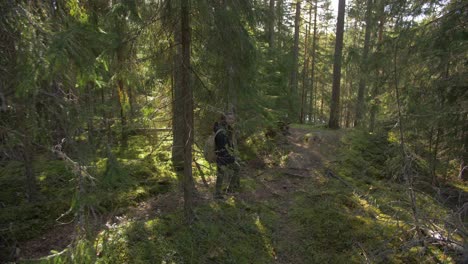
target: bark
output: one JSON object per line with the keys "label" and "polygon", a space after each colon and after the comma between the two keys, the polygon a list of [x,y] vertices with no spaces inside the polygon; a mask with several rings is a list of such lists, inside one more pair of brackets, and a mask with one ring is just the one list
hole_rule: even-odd
{"label": "bark", "polygon": [[434,186],[435,186],[437,182],[436,170],[437,168],[437,157],[439,149],[439,144],[441,132],[442,129],[438,123],[437,128],[437,130],[435,138],[433,154],[432,152],[431,168],[432,184]]}
{"label": "bark", "polygon": [[180,182],[182,182],[182,178],[180,174],[183,170],[184,166],[184,128],[185,126],[183,117],[184,97],[182,89],[182,80],[181,76],[182,70],[182,45],[181,47],[182,36],[180,28],[176,27],[174,29],[175,45],[176,49],[174,53],[173,69],[172,73],[173,85],[173,91],[172,110],[173,114],[172,123],[173,134],[172,153],[172,161],[173,167],[179,177]]}
{"label": "bark", "polygon": [[127,144],[128,139],[126,129],[127,131],[127,121],[124,109],[124,105],[123,105],[126,99],[124,86],[123,81],[124,80],[120,79],[118,81],[118,96],[117,98],[120,111],[121,125],[121,135],[122,145],[124,148]]}
{"label": "bark", "polygon": [[192,172],[192,148],[194,132],[193,121],[193,93],[190,81],[190,36],[189,13],[189,0],[181,0],[181,50],[182,52],[181,57],[182,61],[181,76],[182,91],[184,96],[183,114],[184,128],[184,179],[183,183],[184,189],[184,211],[187,222],[190,223],[194,220],[193,205],[194,184]]}
{"label": "bark", "polygon": [[[277,35],[280,36],[281,34],[283,16],[283,0],[277,0],[276,9]],[[281,48],[283,46],[279,38],[277,38],[278,40],[278,44]]]}
{"label": "bark", "polygon": [[[370,125],[369,129],[372,133],[374,131],[375,127],[376,120],[376,116],[378,112],[379,105],[379,101],[377,97],[379,93],[379,88],[382,83],[381,82],[381,67],[377,67],[377,82],[372,90],[372,94],[371,95],[373,99],[372,105],[370,111]],[[380,3],[379,11],[380,17],[378,33],[378,37],[377,52],[378,54],[380,52],[383,40],[383,32],[385,20],[384,5],[385,7],[384,3]]]}
{"label": "bark", "polygon": [[296,4],[295,27],[294,36],[293,57],[293,61],[291,74],[290,81],[290,97],[291,95],[290,102],[291,113],[295,113],[294,105],[296,105],[294,101],[295,101],[295,95],[297,94],[298,78],[297,79],[298,71],[298,67],[299,45],[299,37],[300,25],[301,5],[301,1],[297,1]]}
{"label": "bark", "polygon": [[92,95],[94,94],[94,85],[91,81],[85,86],[86,90],[86,93],[85,97],[87,106],[86,105],[87,113],[87,119],[88,139],[88,143],[91,147],[95,147],[94,132],[95,131],[94,126],[93,120],[94,114],[94,99]]}
{"label": "bark", "polygon": [[[120,112],[121,126],[121,133],[122,147],[125,147],[127,144],[128,138],[126,130],[127,130],[127,120],[124,105],[127,100],[127,93],[124,86],[124,82],[122,78],[122,73],[124,70],[124,63],[125,65],[124,56],[125,51],[124,47],[125,43],[121,42],[118,47],[116,52],[117,60],[117,67],[119,70],[119,76],[117,82],[117,95],[118,104]],[[118,25],[117,29],[117,33],[123,40],[124,29],[124,25],[125,21],[117,21]]]}
{"label": "bark", "polygon": [[269,8],[268,27],[268,38],[270,50],[273,50],[274,46],[274,33],[275,15],[275,0],[270,0],[269,3]]}
{"label": "bark", "polygon": [[308,45],[308,41],[310,33],[310,22],[311,16],[312,6],[310,6],[309,11],[309,20],[307,25],[306,26],[306,32],[304,50],[304,60],[302,82],[302,86],[301,105],[301,109],[300,122],[303,123],[305,122],[305,109],[307,93],[306,89],[307,85],[307,75],[309,62]]}
{"label": "bark", "polygon": [[367,68],[368,60],[369,46],[370,42],[371,22],[372,0],[367,0],[367,7],[365,17],[366,26],[365,29],[365,35],[363,52],[361,64],[360,80],[359,81],[358,95],[356,107],[355,127],[360,127],[363,114],[365,107],[364,96],[366,88],[366,83],[368,72]]}
{"label": "bark", "polygon": [[468,180],[468,132],[467,134],[468,128],[468,123],[466,119],[467,119],[465,114],[465,121],[463,126],[464,128],[461,134],[461,139],[463,144],[462,149],[460,166],[459,179],[464,181]]}
{"label": "bark", "polygon": [[[317,8],[318,4],[316,0],[314,2],[314,26],[313,33],[312,46],[312,50],[311,81],[311,92],[310,113],[310,118],[312,118],[313,113],[314,109],[316,112],[316,89],[313,88],[316,87],[315,72],[316,55],[317,39]],[[314,116],[314,123],[315,121],[315,114]],[[313,96],[314,92],[315,90],[315,96],[314,94]]]}
{"label": "bark", "polygon": [[343,44],[344,23],[345,9],[345,0],[339,0],[338,14],[336,34],[336,39],[334,59],[333,74],[333,78],[332,97],[330,109],[329,128],[335,129],[339,129],[340,99],[340,93],[341,71],[342,52]]}

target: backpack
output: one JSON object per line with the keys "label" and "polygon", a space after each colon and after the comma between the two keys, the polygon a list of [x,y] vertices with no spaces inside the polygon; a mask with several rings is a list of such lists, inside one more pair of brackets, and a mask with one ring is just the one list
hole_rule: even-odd
{"label": "backpack", "polygon": [[216,133],[212,133],[207,139],[205,142],[203,152],[205,159],[210,163],[214,163],[216,162],[215,143],[215,139],[217,135],[221,132],[224,132],[225,130],[221,128],[216,131]]}

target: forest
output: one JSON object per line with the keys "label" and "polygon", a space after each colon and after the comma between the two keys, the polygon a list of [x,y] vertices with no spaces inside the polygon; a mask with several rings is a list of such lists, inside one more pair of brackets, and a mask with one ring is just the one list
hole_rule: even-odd
{"label": "forest", "polygon": [[[0,0],[0,263],[468,263],[468,1],[459,0]],[[227,164],[220,162],[220,148],[234,159]],[[227,144],[217,142],[221,134]]]}

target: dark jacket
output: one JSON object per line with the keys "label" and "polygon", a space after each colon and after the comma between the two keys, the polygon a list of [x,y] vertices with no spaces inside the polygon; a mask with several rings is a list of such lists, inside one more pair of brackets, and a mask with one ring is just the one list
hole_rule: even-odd
{"label": "dark jacket", "polygon": [[235,162],[235,157],[231,154],[233,149],[233,145],[231,140],[229,136],[229,129],[227,125],[220,124],[216,122],[213,129],[215,133],[220,129],[224,129],[216,135],[215,140],[215,152],[217,157],[216,160],[217,165],[219,166],[231,164]]}

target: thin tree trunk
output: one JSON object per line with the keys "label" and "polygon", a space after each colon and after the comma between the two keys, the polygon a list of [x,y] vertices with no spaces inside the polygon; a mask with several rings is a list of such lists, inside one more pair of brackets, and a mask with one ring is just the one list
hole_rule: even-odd
{"label": "thin tree trunk", "polygon": [[318,4],[316,0],[314,2],[314,27],[313,31],[312,48],[312,55],[311,76],[311,89],[310,94],[311,92],[310,113],[310,117],[309,117],[312,121],[312,115],[314,115],[314,123],[315,121],[315,116],[312,111],[316,111],[316,101],[315,103],[316,98],[314,94],[314,90],[316,94],[316,89],[313,88],[316,87],[315,72],[316,57],[317,37],[317,8]]}
{"label": "thin tree trunk", "polygon": [[323,118],[324,116],[324,94],[325,86],[326,85],[322,84],[321,89],[321,97],[320,110],[320,114],[319,118]]}
{"label": "thin tree trunk", "polygon": [[126,100],[125,91],[122,78],[121,80],[120,78],[118,81],[118,96],[117,98],[120,111],[121,125],[121,134],[122,146],[126,147],[128,139],[127,134],[127,122],[124,109],[124,105],[123,105]]}
{"label": "thin tree trunk", "polygon": [[394,58],[393,64],[394,62],[394,84],[396,96],[398,111],[398,121],[400,137],[400,144],[401,154],[404,162],[403,167],[403,175],[406,183],[411,204],[412,212],[418,237],[421,240],[423,236],[419,219],[417,207],[416,198],[413,186],[413,176],[412,171],[410,165],[410,161],[408,161],[408,156],[406,152],[405,146],[404,133],[404,129],[401,110],[401,103],[399,89],[397,69],[397,60],[398,48],[398,44],[396,41],[395,45]]}
{"label": "thin tree trunk", "polygon": [[282,24],[283,16],[283,0],[277,0],[276,9],[277,28],[277,36],[278,34],[277,41],[278,39],[278,45],[280,48],[283,47],[281,40],[278,37],[282,36],[281,35],[281,30],[283,26]]}
{"label": "thin tree trunk", "polygon": [[464,121],[462,125],[461,140],[462,144],[460,162],[460,166],[459,179],[464,181],[468,180],[468,126],[467,117],[466,115],[461,119],[464,120]]}
{"label": "thin tree trunk", "polygon": [[294,37],[293,58],[293,62],[292,66],[291,77],[289,85],[291,94],[292,95],[297,92],[297,62],[299,58],[299,26],[301,19],[301,1],[297,1],[296,4],[296,16],[294,20]]}
{"label": "thin tree trunk", "polygon": [[437,126],[435,140],[434,145],[434,149],[432,153],[431,167],[432,185],[435,186],[436,186],[437,180],[436,172],[437,166],[437,157],[439,149],[439,144],[441,131],[442,129],[438,123]]}
{"label": "thin tree trunk", "polygon": [[183,177],[182,172],[184,168],[184,130],[185,128],[183,106],[184,108],[184,95],[182,89],[182,49],[181,43],[182,41],[182,35],[180,25],[178,22],[176,27],[174,29],[174,33],[175,47],[173,65],[172,75],[173,77],[173,89],[172,112],[173,115],[172,120],[173,140],[172,145],[172,156],[171,158],[173,167],[181,183],[183,182]]}
{"label": "thin tree trunk", "polygon": [[181,89],[185,99],[183,108],[184,110],[184,149],[184,180],[183,184],[184,188],[184,210],[186,219],[189,224],[194,220],[193,206],[194,182],[192,172],[192,147],[194,135],[193,118],[193,93],[190,81],[190,36],[189,13],[189,0],[181,0],[181,50],[182,52],[181,57],[182,61],[181,76],[181,82],[182,86]]}
{"label": "thin tree trunk", "polygon": [[367,7],[365,17],[366,26],[365,29],[365,35],[363,52],[361,64],[360,78],[359,83],[357,102],[356,106],[355,127],[357,127],[361,125],[363,114],[365,107],[364,97],[368,72],[367,70],[369,47],[370,42],[371,22],[372,0],[367,0]]}
{"label": "thin tree trunk", "polygon": [[270,0],[269,3],[269,8],[268,27],[268,36],[269,46],[270,50],[273,50],[274,46],[274,33],[275,15],[275,0]]}
{"label": "thin tree trunk", "polygon": [[308,47],[308,40],[310,35],[310,31],[311,15],[312,6],[310,6],[309,11],[309,20],[307,25],[306,23],[306,33],[305,37],[304,54],[304,60],[302,81],[302,85],[301,106],[301,111],[300,122],[303,123],[305,122],[305,112],[307,92],[306,90],[307,84],[307,75],[309,62]]}
{"label": "thin tree trunk", "polygon": [[340,93],[341,71],[341,63],[342,57],[343,39],[344,27],[345,5],[345,0],[339,0],[338,14],[336,34],[336,39],[334,59],[333,74],[333,78],[332,97],[330,109],[329,127],[333,129],[338,129],[340,117],[339,118],[340,102]]}
{"label": "thin tree trunk", "polygon": [[95,143],[94,136],[94,126],[93,122],[94,112],[94,104],[93,95],[92,91],[94,91],[94,87],[92,82],[90,82],[85,85],[86,89],[86,94],[85,99],[86,97],[87,119],[88,139],[88,143],[90,147],[94,147],[94,141]]}
{"label": "thin tree trunk", "polygon": [[[379,93],[379,88],[381,84],[381,68],[380,63],[377,69],[377,81],[374,85],[374,87],[371,95],[373,99],[372,105],[370,111],[370,126],[369,130],[372,132],[374,131],[376,122],[376,117],[378,110],[379,105],[379,101],[377,97]],[[380,52],[383,40],[383,32],[385,20],[385,14],[384,9],[385,5],[384,2],[381,2],[379,8],[380,19],[379,24],[378,36],[377,53],[379,53]]]}

